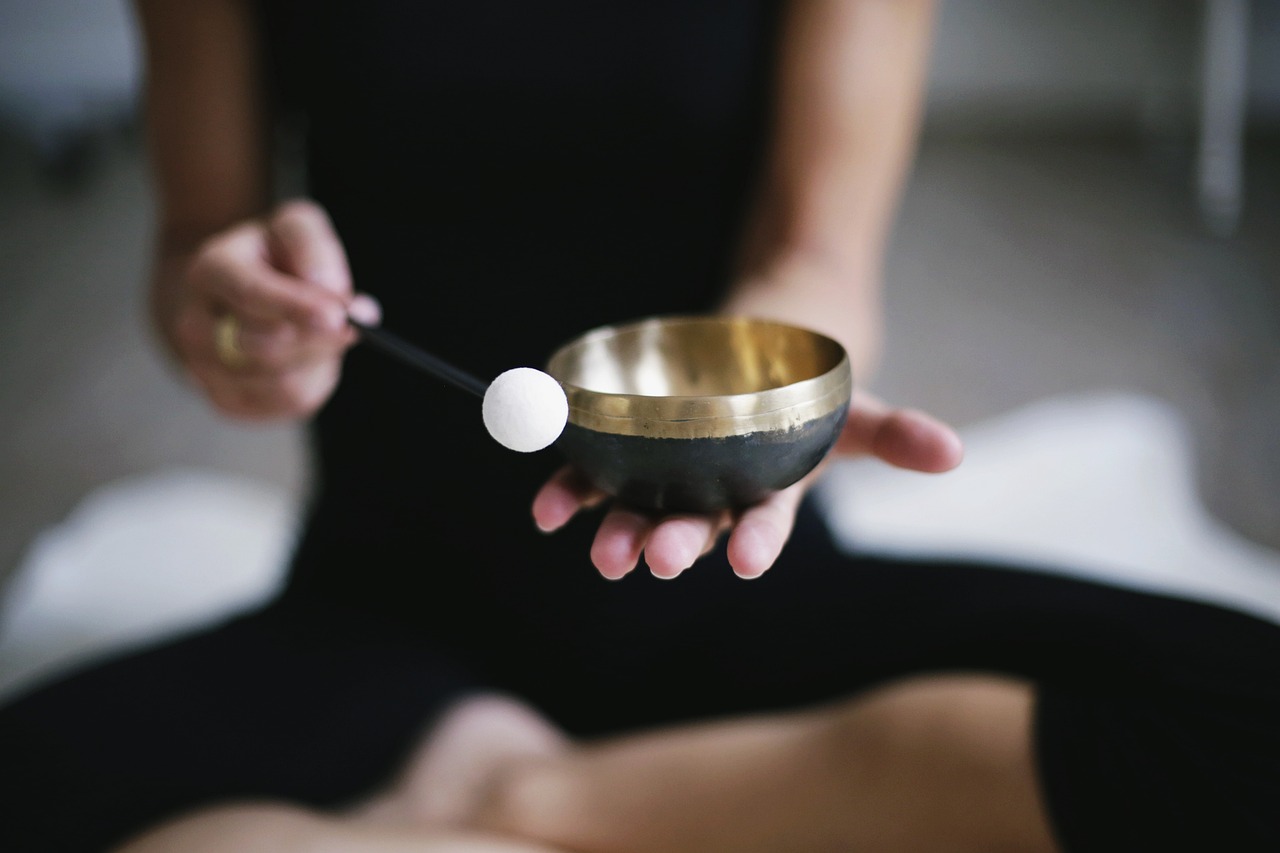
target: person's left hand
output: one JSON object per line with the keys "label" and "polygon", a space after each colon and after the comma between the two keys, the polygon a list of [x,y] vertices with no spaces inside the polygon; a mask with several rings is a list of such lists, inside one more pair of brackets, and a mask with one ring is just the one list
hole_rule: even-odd
{"label": "person's left hand", "polygon": [[[755,579],[771,568],[789,537],[801,499],[817,477],[819,468],[800,481],[767,497],[763,502],[736,512],[652,516],[616,504],[608,510],[598,530],[591,551],[592,562],[605,578],[619,580],[635,568],[642,554],[654,576],[673,579],[713,548],[722,533],[728,529],[727,558],[738,577]],[[930,473],[943,473],[957,466],[963,457],[960,439],[950,427],[919,411],[891,408],[868,394],[855,393],[846,424],[832,452],[847,456],[874,456],[896,467]],[[531,510],[538,528],[549,533],[562,527],[579,511],[599,504],[607,497],[570,466],[557,472],[537,493]]]}

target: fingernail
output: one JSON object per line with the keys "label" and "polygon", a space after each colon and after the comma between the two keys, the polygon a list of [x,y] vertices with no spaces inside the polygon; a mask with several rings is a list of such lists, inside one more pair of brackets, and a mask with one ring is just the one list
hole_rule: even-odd
{"label": "fingernail", "polygon": [[650,566],[650,572],[656,577],[665,580],[671,580],[677,578],[683,572],[691,567],[697,557],[676,563],[661,572]]}
{"label": "fingernail", "polygon": [[357,322],[367,326],[376,326],[380,324],[382,315],[381,307],[377,300],[370,295],[361,293],[354,296],[347,308],[348,315]]}
{"label": "fingernail", "polygon": [[607,573],[602,570],[597,569],[605,579],[612,581],[619,581],[626,577],[633,569],[633,567],[615,575],[613,574]]}

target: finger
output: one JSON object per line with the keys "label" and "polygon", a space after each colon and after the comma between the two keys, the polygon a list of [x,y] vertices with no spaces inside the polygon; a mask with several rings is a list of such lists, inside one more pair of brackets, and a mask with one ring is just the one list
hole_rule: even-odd
{"label": "finger", "polygon": [[237,375],[230,376],[225,372],[195,371],[196,377],[213,403],[221,411],[240,419],[258,421],[308,416],[314,413],[330,394],[338,379],[340,369],[334,364],[296,370],[281,374]]}
{"label": "finger", "polygon": [[888,417],[876,435],[872,450],[877,457],[897,467],[929,473],[941,473],[957,467],[963,459],[963,446],[959,437],[950,427],[922,412],[914,410],[899,410]]}
{"label": "finger", "polygon": [[239,320],[235,330],[235,346],[242,357],[234,367],[228,366],[220,356],[217,340],[219,319],[207,305],[192,304],[183,309],[175,321],[175,345],[189,366],[194,369],[201,366],[216,372],[226,372],[242,377],[258,374],[276,374],[337,359],[344,348],[354,341],[354,330],[335,335],[317,335],[301,329],[295,324],[283,321]]}
{"label": "finger", "polygon": [[727,556],[735,574],[744,579],[756,578],[764,574],[775,562],[791,533],[800,501],[805,491],[800,483],[772,495],[763,502],[743,512],[730,535],[727,546]]}
{"label": "finger", "polygon": [[645,543],[653,527],[653,519],[621,507],[614,507],[607,513],[598,530],[591,549],[592,562],[604,577],[611,580],[619,580],[635,568]]}
{"label": "finger", "polygon": [[268,323],[246,320],[239,323],[238,344],[250,369],[268,372],[282,372],[314,365],[324,361],[338,358],[345,348],[354,342],[355,330],[344,329],[342,333],[330,335],[318,334],[299,328],[296,324],[284,322]]}
{"label": "finger", "polygon": [[579,511],[596,505],[604,499],[605,494],[594,486],[572,466],[565,466],[555,473],[542,487],[535,496],[532,506],[532,515],[538,528],[544,532],[550,533],[564,526]]}
{"label": "finger", "polygon": [[728,522],[728,513],[711,515],[678,515],[665,518],[660,521],[649,536],[644,548],[645,561],[654,576],[664,579],[673,579],[691,566],[698,558],[712,547]]}
{"label": "finger", "polygon": [[245,319],[238,322],[236,342],[240,351],[244,354],[247,364],[244,370],[248,372],[280,372],[295,365],[302,360],[301,334],[296,324],[285,322],[267,322]]}
{"label": "finger", "polygon": [[844,429],[837,443],[837,451],[848,454],[873,455],[894,466],[930,473],[946,472],[959,465],[963,457],[963,444],[952,428],[924,412],[906,409],[892,409],[869,395],[860,395],[854,402]]}
{"label": "finger", "polygon": [[347,307],[347,312],[350,318],[364,326],[375,327],[381,324],[382,312],[380,303],[373,297],[368,294],[356,293]]}
{"label": "finger", "polygon": [[303,285],[299,280],[279,272],[259,256],[247,254],[241,246],[214,246],[197,258],[190,272],[193,287],[198,294],[205,310],[216,316],[229,311],[242,321],[270,322],[294,322],[307,331],[345,337],[347,330],[345,306],[324,288]]}
{"label": "finger", "polygon": [[328,215],[318,204],[305,200],[296,200],[281,204],[269,220],[267,226],[268,247],[273,265],[282,271],[323,288],[346,302],[352,294],[351,276],[345,251]]}
{"label": "finger", "polygon": [[273,263],[277,268],[306,282],[317,285],[336,296],[345,304],[347,316],[366,326],[380,325],[382,314],[381,307],[377,300],[367,294],[353,292],[350,268],[343,245],[327,213],[318,204],[305,200],[294,200],[281,205],[269,221],[267,227],[268,248]]}

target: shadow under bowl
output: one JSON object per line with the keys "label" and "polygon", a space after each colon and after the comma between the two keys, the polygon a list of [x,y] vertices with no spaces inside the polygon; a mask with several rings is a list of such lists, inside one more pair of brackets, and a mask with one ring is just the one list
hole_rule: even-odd
{"label": "shadow under bowl", "polygon": [[792,484],[814,469],[832,447],[845,421],[852,391],[852,376],[847,354],[839,343],[818,333],[783,324],[744,317],[657,317],[591,331],[555,351],[546,370],[563,385],[569,403],[569,421],[556,444],[563,454],[597,486],[630,506],[643,510],[699,512],[746,506]]}

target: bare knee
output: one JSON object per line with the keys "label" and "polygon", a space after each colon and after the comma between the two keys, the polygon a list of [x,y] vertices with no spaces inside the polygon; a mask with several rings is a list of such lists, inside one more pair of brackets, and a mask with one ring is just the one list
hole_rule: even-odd
{"label": "bare knee", "polygon": [[981,675],[937,675],[890,684],[830,710],[825,729],[829,747],[827,766],[840,779],[851,810],[865,813],[861,819],[879,822],[887,841],[899,832],[924,833],[947,841],[952,849],[1011,850],[1054,850],[1041,803],[1033,753],[1032,728],[1034,689],[1024,681]]}
{"label": "bare knee", "polygon": [[535,759],[557,756],[568,747],[568,738],[528,705],[501,694],[484,694],[461,701],[438,720],[410,758],[396,783],[377,797],[357,807],[354,813],[373,821],[411,823],[427,827],[471,825],[473,815],[496,789],[507,790],[508,766],[522,766]]}
{"label": "bare knee", "polygon": [[[719,804],[721,815],[756,808],[788,821],[777,809],[795,809],[794,819],[806,824],[805,837],[817,833],[832,850],[856,844],[873,849],[898,850],[1053,851],[1039,801],[1031,752],[1032,689],[1025,683],[983,676],[926,677],[890,685],[849,702],[787,717],[732,721],[707,728],[652,733],[624,742],[572,751],[558,758],[510,763],[493,776],[470,825],[573,848],[613,849],[598,839],[624,839],[638,832],[657,832],[653,824],[671,816],[663,810],[692,811],[686,834],[705,835],[706,803]],[[689,802],[672,800],[673,786],[682,784],[694,794]],[[771,775],[740,784],[741,774],[754,768]],[[725,806],[724,796],[765,798]],[[800,791],[804,802],[787,805]],[[710,756],[702,765],[690,756]]]}
{"label": "bare knee", "polygon": [[982,675],[935,675],[894,682],[835,707],[830,717],[830,733],[864,765],[882,772],[916,753],[930,757],[940,765],[963,765],[967,771],[994,769],[1027,756],[1034,689],[1020,680]]}
{"label": "bare knee", "polygon": [[510,762],[492,775],[476,805],[476,810],[465,824],[477,828],[532,839],[549,840],[561,838],[580,824],[585,815],[585,804],[580,796],[576,776],[563,757],[554,761],[536,759]]}

